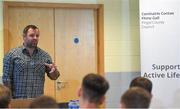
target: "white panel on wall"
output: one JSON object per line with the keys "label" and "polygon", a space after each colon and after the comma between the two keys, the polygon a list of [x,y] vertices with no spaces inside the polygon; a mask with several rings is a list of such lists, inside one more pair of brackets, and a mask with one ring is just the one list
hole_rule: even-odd
{"label": "white panel on wall", "polygon": [[150,0],[152,1],[144,0],[140,0],[140,23],[141,45],[141,75],[150,79],[153,83],[153,92],[152,90],[153,95],[152,104],[151,106],[157,108],[161,107],[174,108],[180,108],[179,99],[180,101],[180,37],[180,33],[179,29],[180,25],[179,18],[180,20],[180,7],[179,9],[180,1],[178,0]]}

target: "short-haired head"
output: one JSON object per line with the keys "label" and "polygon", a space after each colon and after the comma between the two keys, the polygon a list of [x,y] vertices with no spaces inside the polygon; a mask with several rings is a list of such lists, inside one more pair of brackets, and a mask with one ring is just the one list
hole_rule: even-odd
{"label": "short-haired head", "polygon": [[86,75],[83,79],[82,83],[83,97],[85,99],[92,103],[94,103],[99,104],[102,97],[104,97],[104,96],[106,92],[109,88],[109,84],[107,80],[103,77],[99,75],[91,73],[91,74]]}
{"label": "short-haired head", "polygon": [[152,90],[152,83],[149,79],[142,77],[137,77],[135,78],[131,81],[129,88],[130,87],[139,87],[143,88],[149,92],[150,94]]}
{"label": "short-haired head", "polygon": [[30,28],[34,30],[37,29],[38,29],[38,27],[34,25],[28,25],[24,28],[23,33],[23,37],[25,37],[27,35],[28,31]]}
{"label": "short-haired head", "polygon": [[122,96],[121,99],[120,103],[121,101],[121,107],[124,108],[148,108],[150,104],[151,100],[151,96],[149,92],[148,93],[145,89],[138,87],[131,87],[133,88],[129,88]]}
{"label": "short-haired head", "polygon": [[31,108],[58,108],[58,104],[57,104],[56,100],[51,97],[47,96],[41,96],[37,98],[36,98],[31,102],[30,107]]}

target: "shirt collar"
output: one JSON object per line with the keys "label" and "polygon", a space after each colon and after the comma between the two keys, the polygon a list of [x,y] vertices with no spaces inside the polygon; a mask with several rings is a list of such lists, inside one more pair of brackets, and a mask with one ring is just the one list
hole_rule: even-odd
{"label": "shirt collar", "polygon": [[[28,53],[27,49],[24,45],[24,43],[21,47],[22,49],[23,54],[24,53]],[[38,47],[36,47],[33,54],[39,53],[38,52]]]}

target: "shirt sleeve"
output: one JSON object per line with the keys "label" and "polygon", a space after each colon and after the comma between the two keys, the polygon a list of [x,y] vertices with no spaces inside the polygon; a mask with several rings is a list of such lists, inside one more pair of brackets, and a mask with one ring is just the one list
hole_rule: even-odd
{"label": "shirt sleeve", "polygon": [[[48,64],[52,64],[52,60],[49,54],[48,56],[47,54],[46,61],[47,59],[46,63]],[[47,74],[49,73],[51,69],[50,69],[46,67],[46,70],[45,70]]]}
{"label": "shirt sleeve", "polygon": [[3,60],[3,77],[2,75],[3,84],[8,87],[12,90],[12,86],[11,88],[12,84],[12,80],[13,68],[13,63],[12,56],[10,53],[6,55],[5,56]]}

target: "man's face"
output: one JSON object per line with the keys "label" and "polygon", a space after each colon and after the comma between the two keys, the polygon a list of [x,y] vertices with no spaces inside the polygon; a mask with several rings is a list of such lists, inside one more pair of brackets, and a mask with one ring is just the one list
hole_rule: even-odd
{"label": "man's face", "polygon": [[24,37],[23,40],[24,38],[24,42],[25,46],[30,47],[28,48],[33,48],[37,47],[37,46],[39,39],[39,30],[37,29],[33,30],[35,29],[30,28],[27,33]]}

